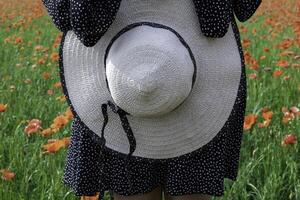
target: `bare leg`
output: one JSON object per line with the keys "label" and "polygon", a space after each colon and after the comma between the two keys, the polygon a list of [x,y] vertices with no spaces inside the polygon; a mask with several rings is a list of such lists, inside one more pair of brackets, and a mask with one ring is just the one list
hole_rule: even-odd
{"label": "bare leg", "polygon": [[153,191],[143,194],[129,196],[125,196],[114,193],[114,200],[161,200],[162,196],[162,190],[161,186],[156,187]]}

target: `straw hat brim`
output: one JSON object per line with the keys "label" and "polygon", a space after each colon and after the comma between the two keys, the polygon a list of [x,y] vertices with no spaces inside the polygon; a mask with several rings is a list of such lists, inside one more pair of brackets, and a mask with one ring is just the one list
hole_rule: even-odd
{"label": "straw hat brim", "polygon": [[[223,127],[232,110],[237,94],[241,76],[241,60],[237,44],[231,24],[227,33],[223,38],[212,39],[204,36],[201,32],[199,23],[192,0],[188,1],[175,0],[155,1],[122,1],[120,8],[115,20],[106,33],[94,47],[85,47],[71,30],[66,35],[63,47],[63,60],[65,84],[68,92],[69,98],[77,114],[83,122],[91,131],[100,136],[103,123],[101,104],[113,100],[106,86],[104,62],[105,51],[113,37],[125,27],[131,24],[139,22],[152,22],[164,25],[176,30],[189,46],[194,56],[197,67],[197,72],[195,84],[189,96],[179,107],[168,114],[155,118],[140,118],[128,115],[128,119],[136,140],[136,149],[133,155],[147,158],[160,159],[176,157],[196,150],[211,141]],[[105,130],[106,146],[111,149],[125,154],[129,153],[129,144],[121,124],[119,116],[108,109],[109,120]]]}

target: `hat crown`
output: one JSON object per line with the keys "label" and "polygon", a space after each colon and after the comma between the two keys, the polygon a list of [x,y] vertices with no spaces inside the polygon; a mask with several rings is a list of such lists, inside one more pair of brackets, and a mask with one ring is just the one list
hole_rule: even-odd
{"label": "hat crown", "polygon": [[155,73],[157,73],[153,70],[152,69],[156,66],[154,65],[147,65],[143,67],[145,68],[141,68],[139,72],[140,73],[140,77],[136,77],[139,78],[139,82],[137,84],[138,90],[141,94],[146,96],[154,92],[154,90],[158,88],[158,83],[155,79]]}
{"label": "hat crown", "polygon": [[152,117],[165,114],[173,110],[183,102],[188,96],[192,87],[192,80],[194,72],[194,66],[192,60],[188,51],[175,34],[166,29],[143,25],[135,27],[122,34],[114,41],[109,49],[106,61],[106,75],[111,95],[116,104],[124,110],[132,115],[142,117]]}

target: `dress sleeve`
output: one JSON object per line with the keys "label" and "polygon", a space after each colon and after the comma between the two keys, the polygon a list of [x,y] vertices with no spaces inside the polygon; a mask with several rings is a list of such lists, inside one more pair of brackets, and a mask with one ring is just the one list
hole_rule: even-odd
{"label": "dress sleeve", "polygon": [[87,47],[94,46],[107,30],[115,18],[120,6],[121,0],[42,0],[46,8],[54,23],[59,30],[63,32],[73,30],[76,35],[81,42]]}
{"label": "dress sleeve", "polygon": [[42,0],[43,3],[46,9],[51,17],[53,22],[58,29],[62,32],[63,32],[67,31],[71,29],[70,18],[70,14],[69,7],[70,9],[69,1],[67,0]]}
{"label": "dress sleeve", "polygon": [[243,22],[249,19],[255,12],[263,0],[193,0],[195,7],[196,12],[199,19],[200,27],[203,34],[208,37],[218,38],[222,37],[227,33],[230,23],[233,19],[235,14],[239,21]]}
{"label": "dress sleeve", "polygon": [[263,0],[233,0],[233,7],[235,15],[240,22],[244,22],[248,20],[256,11],[260,5],[262,1]]}
{"label": "dress sleeve", "polygon": [[208,37],[218,37],[216,38],[222,37],[225,35],[228,29],[230,21],[231,21],[231,5],[229,0],[193,0],[195,7],[196,12],[198,16],[199,21],[201,30],[204,35]]}
{"label": "dress sleeve", "polygon": [[[112,23],[114,21],[120,6],[122,0],[42,0],[48,12],[57,28],[63,32],[73,30],[81,42],[87,47],[94,46],[98,41],[106,32]],[[200,27],[203,34],[208,37],[217,37],[215,38],[223,37],[227,32],[231,21],[234,15],[238,18],[239,21],[243,22],[249,19],[255,12],[262,0],[193,0],[200,24]]]}
{"label": "dress sleeve", "polygon": [[115,18],[120,6],[121,0],[70,0],[71,22],[72,28],[75,33],[85,46],[94,46],[98,41],[105,33],[115,19]]}

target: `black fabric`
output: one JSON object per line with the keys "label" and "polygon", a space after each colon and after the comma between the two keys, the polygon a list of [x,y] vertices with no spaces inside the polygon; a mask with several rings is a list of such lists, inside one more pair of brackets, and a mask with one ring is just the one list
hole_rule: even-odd
{"label": "black fabric", "polygon": [[248,20],[255,12],[261,3],[263,1],[259,0],[232,0],[233,9],[235,14],[235,15],[240,22],[244,22]]}
{"label": "black fabric", "polygon": [[230,116],[222,129],[209,143],[195,151],[178,157],[166,159],[151,159],[132,156],[128,162],[127,155],[113,150],[105,146],[102,150],[101,145],[94,139],[97,135],[86,126],[77,114],[73,107],[68,94],[64,76],[63,55],[63,49],[66,33],[63,34],[60,46],[60,59],[59,66],[63,92],[74,116],[71,128],[71,139],[66,161],[62,182],[71,188],[76,196],[95,196],[96,192],[100,192],[100,199],[104,200],[104,195],[105,191],[113,191],[126,196],[146,193],[151,191],[159,185],[163,185],[166,192],[173,196],[185,195],[199,193],[220,196],[224,195],[224,178],[228,178],[237,181],[241,145],[243,134],[243,127],[246,104],[247,87],[245,67],[244,55],[240,39],[240,34],[235,20],[232,20],[232,25],[241,60],[241,65],[242,69],[241,80],[236,100]]}
{"label": "black fabric", "polygon": [[97,42],[105,33],[115,18],[121,2],[121,0],[42,0],[46,8],[54,23],[59,30],[63,32],[70,30],[73,30],[81,42],[86,46],[94,46]]}
{"label": "black fabric", "polygon": [[[119,9],[122,0],[42,0],[49,14],[52,18],[54,23],[59,30],[63,32],[70,30],[73,30],[81,42],[87,47],[94,46],[97,42],[105,33],[113,22]],[[197,14],[199,18],[200,27],[203,34],[208,37],[218,38],[224,36],[227,32],[232,16],[233,12],[239,21],[244,22],[250,18],[255,12],[259,6],[262,0],[193,0]]]}
{"label": "black fabric", "polygon": [[[202,25],[201,30],[212,37],[220,37],[227,32],[224,28],[228,19],[231,19],[233,29],[240,54],[241,60],[242,73],[241,80],[237,97],[235,104],[228,120],[218,135],[206,145],[195,151],[175,158],[158,160],[137,157],[127,160],[127,155],[119,153],[104,146],[101,154],[101,145],[94,139],[96,135],[83,123],[75,111],[69,98],[65,83],[64,75],[62,50],[66,33],[71,27],[71,23],[63,22],[70,17],[65,14],[58,15],[54,14],[62,11],[69,12],[69,8],[60,5],[68,5],[67,1],[53,1],[44,0],[52,11],[54,22],[60,26],[64,33],[62,39],[60,47],[60,59],[59,63],[62,86],[64,94],[74,116],[74,120],[72,123],[72,129],[71,141],[68,151],[64,173],[63,183],[71,187],[77,196],[86,196],[95,195],[96,192],[100,192],[100,199],[103,199],[104,191],[116,192],[122,195],[134,195],[149,192],[160,184],[164,185],[164,190],[173,196],[184,195],[199,193],[221,196],[224,194],[224,178],[229,178],[236,181],[238,173],[238,168],[244,118],[246,103],[246,81],[245,66],[243,54],[238,28],[234,19],[233,12],[221,11],[219,17],[217,10],[213,13],[209,12],[218,5],[222,5],[226,6],[223,1],[216,1],[212,0],[210,1],[219,3],[214,6],[206,7],[208,14],[198,17],[206,26]],[[239,13],[239,20],[244,20],[250,17],[255,11],[254,7],[259,6],[260,0],[258,4],[252,4],[251,8],[247,6],[243,9],[252,9],[252,11],[244,14],[242,5],[236,5]],[[95,36],[86,40],[82,39],[86,44],[91,45],[98,40]],[[231,14],[226,18],[221,18],[226,12]],[[240,0],[239,4],[249,2],[245,0]],[[52,6],[60,6],[61,6],[53,10]],[[228,6],[228,10],[234,7]],[[86,19],[83,16],[81,20]],[[106,31],[103,27],[103,33]],[[197,12],[201,12],[201,8]]]}

